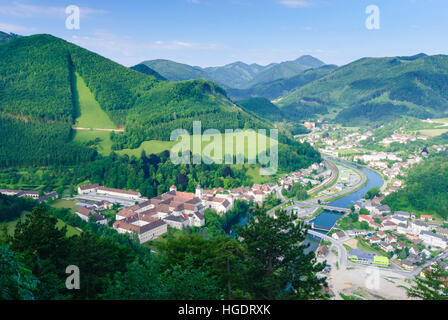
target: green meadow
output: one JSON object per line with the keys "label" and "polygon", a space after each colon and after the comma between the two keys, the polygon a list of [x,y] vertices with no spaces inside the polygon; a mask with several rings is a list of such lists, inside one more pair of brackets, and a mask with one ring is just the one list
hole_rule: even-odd
{"label": "green meadow", "polygon": [[[13,236],[17,223],[21,220],[23,221],[30,212],[23,212],[20,218],[13,220],[14,221],[5,222],[7,229],[9,235]],[[75,235],[79,235],[81,232],[77,229],[72,226],[69,225],[62,221],[62,220],[58,219],[58,221],[56,225],[58,228],[62,228],[63,226],[67,226],[67,231],[66,236],[69,237]]]}
{"label": "green meadow", "polygon": [[117,129],[117,127],[112,121],[107,114],[101,107],[97,101],[92,93],[86,85],[82,77],[77,73],[75,73],[76,82],[75,89],[75,99],[78,103],[77,104],[77,117],[76,121],[75,126],[85,128],[113,129]]}
{"label": "green meadow", "polygon": [[93,141],[98,138],[100,140],[98,144],[95,145],[96,150],[101,153],[105,155],[109,155],[112,150],[112,142],[110,137],[111,133],[106,131],[83,130],[75,130],[74,141],[83,143]]}

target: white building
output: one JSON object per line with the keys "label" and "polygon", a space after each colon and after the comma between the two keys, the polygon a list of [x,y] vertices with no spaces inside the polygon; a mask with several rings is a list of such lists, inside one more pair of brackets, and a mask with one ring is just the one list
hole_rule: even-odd
{"label": "white building", "polygon": [[444,237],[440,235],[430,232],[426,231],[422,231],[419,235],[419,239],[423,240],[424,244],[429,246],[436,247],[444,249],[447,247],[447,239]]}

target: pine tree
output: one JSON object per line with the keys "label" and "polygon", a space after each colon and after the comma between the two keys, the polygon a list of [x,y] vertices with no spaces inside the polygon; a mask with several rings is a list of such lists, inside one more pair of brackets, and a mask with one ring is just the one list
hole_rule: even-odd
{"label": "pine tree", "polygon": [[305,249],[309,246],[303,243],[307,236],[307,229],[303,222],[296,222],[296,215],[290,215],[281,210],[276,212],[276,218],[268,215],[265,208],[256,208],[254,212],[254,218],[249,221],[247,225],[237,231],[238,236],[243,238],[242,242],[247,248],[248,261],[247,280],[247,289],[251,294],[253,299],[319,299],[328,297],[323,291],[327,285],[325,278],[318,278],[316,274],[324,269],[325,264],[317,262],[314,252],[305,253]]}
{"label": "pine tree", "polygon": [[438,262],[429,270],[424,271],[424,276],[419,276],[415,278],[414,284],[407,292],[409,297],[413,297],[420,298],[424,300],[448,300],[448,271]]}

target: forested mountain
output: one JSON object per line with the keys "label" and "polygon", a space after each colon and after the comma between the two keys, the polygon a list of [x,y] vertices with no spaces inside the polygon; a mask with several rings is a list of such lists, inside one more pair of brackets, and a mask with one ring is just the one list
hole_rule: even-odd
{"label": "forested mountain", "polygon": [[0,31],[0,45],[7,43],[20,37],[22,36],[12,33],[7,33]]}
{"label": "forested mountain", "polygon": [[257,64],[248,64],[241,62],[237,62],[223,66],[203,68],[199,67],[195,67],[167,60],[153,60],[141,62],[171,81],[199,79],[204,79],[213,81],[226,88],[237,88],[241,89],[251,87],[260,83],[268,82],[279,79],[288,78],[299,74],[308,69],[321,67],[325,64],[321,61],[311,56],[303,56],[293,61],[288,61],[280,63],[273,63],[266,66],[262,66]]}
{"label": "forested mountain", "polygon": [[75,70],[82,77],[100,105],[117,125],[126,125],[126,133],[120,137],[123,147],[136,147],[144,140],[157,139],[168,140],[171,131],[175,128],[191,129],[193,120],[202,120],[202,128],[215,128],[221,130],[225,128],[269,127],[269,125],[251,116],[228,100],[224,90],[212,83],[203,80],[180,82],[159,81],[155,77],[137,72],[75,45],[49,35],[36,35],[21,38],[0,47],[0,93],[0,114],[1,128],[5,131],[0,144],[0,162],[2,166],[13,164],[26,164],[71,163],[74,157],[81,161],[91,159],[93,150],[81,148],[69,143],[71,136],[70,128],[76,115],[73,91],[73,79]]}
{"label": "forested mountain", "polygon": [[278,104],[285,112],[303,114],[305,110],[311,113],[318,113],[330,108],[340,112],[336,120],[343,123],[363,123],[375,121],[387,121],[399,117],[404,114],[421,118],[425,117],[446,115],[448,110],[448,56],[443,55],[427,56],[424,53],[410,57],[364,58],[339,68],[333,72],[294,91],[279,100]]}
{"label": "forested mountain", "polygon": [[158,80],[168,80],[162,76],[158,73],[147,66],[143,64],[139,64],[132,67],[130,68],[132,69],[139,72],[149,75],[153,76]]}
{"label": "forested mountain", "polygon": [[321,61],[311,56],[307,55],[308,56],[303,56],[293,61],[287,61],[280,63],[271,65],[255,75],[255,77],[249,82],[245,84],[244,88],[248,88],[262,83],[270,82],[275,80],[289,78],[297,75],[308,69],[321,67],[325,64]]}
{"label": "forested mountain", "polygon": [[428,214],[437,214],[446,219],[448,218],[448,164],[447,160],[448,154],[444,154],[425,161],[410,171],[409,175],[406,180],[406,184],[405,188],[393,193],[386,197],[383,203],[388,204],[394,210],[405,210],[422,212]]}
{"label": "forested mountain", "polygon": [[207,73],[203,71],[200,67],[196,67],[190,66],[186,64],[178,63],[173,61],[161,59],[151,60],[140,62],[147,66],[161,75],[167,79],[171,81],[193,80],[202,79],[207,79]]}
{"label": "forested mountain", "polygon": [[[193,120],[201,121],[202,129],[214,128],[222,132],[226,129],[268,129],[273,127],[272,123],[260,115],[249,112],[235,104],[226,97],[226,92],[216,84],[203,80],[195,80],[176,82],[160,81],[145,67],[137,67],[145,73],[132,70],[92,52],[50,35],[36,35],[21,38],[0,47],[0,128],[2,136],[0,143],[0,166],[41,165],[64,165],[90,161],[96,157],[96,151],[85,144],[80,145],[72,141],[73,135],[71,128],[78,115],[78,97],[75,81],[75,75],[81,77],[99,105],[116,125],[125,127],[125,132],[114,134],[111,138],[116,150],[123,148],[137,148],[144,140],[168,140],[173,129],[183,128],[191,132]],[[320,159],[319,154],[308,145],[302,145],[281,136],[280,141],[280,166],[285,169],[292,165],[296,169],[310,164]]]}
{"label": "forested mountain", "polygon": [[288,78],[276,80],[255,85],[247,89],[227,89],[228,96],[234,99],[247,99],[253,97],[263,97],[270,100],[273,100],[288,94],[292,90],[299,88],[328,74],[337,69],[337,66],[333,65],[326,65],[321,67],[307,70],[295,76]]}
{"label": "forested mountain", "polygon": [[283,119],[284,115],[280,109],[276,105],[272,104],[269,100],[261,97],[251,98],[235,102],[245,110],[249,112],[274,121],[279,121]]}

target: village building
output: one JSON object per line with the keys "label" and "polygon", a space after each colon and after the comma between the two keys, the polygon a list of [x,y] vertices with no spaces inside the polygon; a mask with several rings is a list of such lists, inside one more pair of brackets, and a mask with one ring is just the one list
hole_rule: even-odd
{"label": "village building", "polygon": [[83,220],[87,222],[89,222],[92,216],[96,221],[96,223],[105,225],[106,223],[107,225],[107,219],[102,215],[93,210],[89,209],[85,207],[79,207],[75,213]]}

